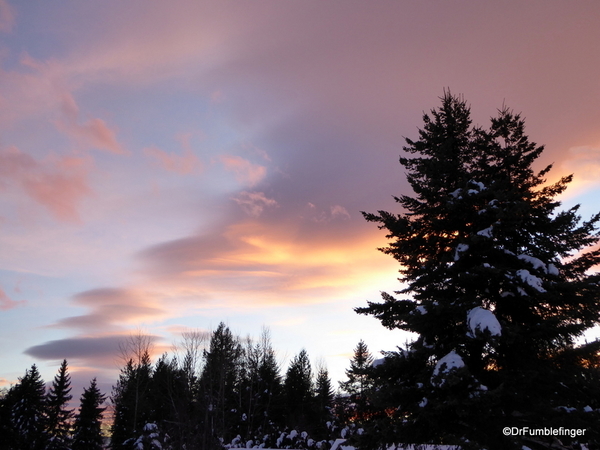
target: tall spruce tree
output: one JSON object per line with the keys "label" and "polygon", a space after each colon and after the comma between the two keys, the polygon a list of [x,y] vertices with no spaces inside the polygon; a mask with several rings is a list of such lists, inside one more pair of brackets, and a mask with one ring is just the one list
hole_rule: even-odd
{"label": "tall spruce tree", "polygon": [[64,359],[54,380],[46,398],[47,410],[47,426],[48,442],[46,448],[48,450],[66,450],[70,448],[72,423],[71,420],[74,415],[73,410],[68,408],[68,404],[72,397],[70,394],[71,388],[71,380],[68,371],[68,364]]}
{"label": "tall spruce tree", "polygon": [[15,449],[39,450],[44,449],[47,442],[46,425],[46,401],[45,384],[35,364],[34,363],[31,367],[13,388],[9,394],[11,398],[11,426],[15,445]]}
{"label": "tall spruce tree", "polygon": [[218,447],[221,439],[225,442],[230,442],[232,438],[232,424],[237,422],[238,415],[237,411],[240,407],[240,371],[243,354],[243,349],[239,340],[222,321],[211,336],[209,350],[204,353],[205,363],[200,382],[201,386],[201,394],[206,405],[205,414],[205,436],[202,444],[204,448]]}
{"label": "tall spruce tree", "polygon": [[104,449],[101,428],[104,410],[107,409],[102,407],[106,397],[102,394],[97,386],[95,377],[91,382],[89,387],[85,388],[80,400],[80,408],[74,424],[74,436],[72,446],[72,450],[99,450]]}
{"label": "tall spruce tree", "polygon": [[[377,406],[387,412],[374,420],[363,444],[367,447],[382,447],[391,442],[460,444],[465,448],[512,448],[563,445],[575,440],[599,443],[598,353],[599,342],[580,344],[577,338],[600,321],[599,275],[590,270],[600,262],[600,250],[588,250],[599,241],[596,227],[600,214],[581,223],[577,206],[565,211],[556,211],[560,204],[555,197],[565,190],[572,177],[564,177],[554,184],[544,184],[551,165],[536,173],[531,166],[544,150],[526,137],[522,118],[503,107],[488,130],[471,126],[470,109],[463,99],[446,92],[441,107],[424,116],[424,126],[417,141],[406,139],[408,155],[400,158],[416,196],[394,197],[403,210],[398,214],[383,211],[362,214],[388,231],[389,245],[381,250],[400,262],[400,279],[407,286],[394,296],[383,292],[383,303],[371,303],[356,312],[375,316],[386,327],[416,333],[416,339],[397,351],[388,353],[385,362],[376,369]],[[503,427],[526,427],[533,428],[556,427],[587,429],[584,437],[556,436],[503,436]]]}

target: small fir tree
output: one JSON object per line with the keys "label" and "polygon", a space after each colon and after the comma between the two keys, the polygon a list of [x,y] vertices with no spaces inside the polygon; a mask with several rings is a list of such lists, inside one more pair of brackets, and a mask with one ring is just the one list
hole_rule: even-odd
{"label": "small fir tree", "polygon": [[349,413],[353,420],[361,421],[367,412],[367,403],[368,405],[367,395],[373,384],[372,375],[372,367],[374,359],[363,340],[361,339],[354,350],[354,354],[350,364],[350,368],[345,371],[348,380],[340,383],[340,388],[349,394],[352,406]]}
{"label": "small fir tree", "polygon": [[72,420],[74,416],[73,410],[68,408],[68,403],[72,399],[71,390],[71,380],[68,371],[67,361],[63,360],[58,372],[54,379],[46,398],[47,408],[47,431],[48,437],[47,450],[67,450],[70,448]]}
{"label": "small fir tree", "polygon": [[[409,443],[435,442],[491,449],[520,448],[524,445],[549,447],[553,442],[537,436],[504,437],[503,427],[566,427],[586,429],[585,441],[599,443],[597,390],[598,368],[594,363],[600,343],[579,344],[578,340],[586,330],[598,324],[600,317],[599,275],[589,271],[600,262],[600,250],[584,251],[598,242],[597,224],[600,214],[581,224],[576,207],[560,212],[555,197],[566,189],[570,176],[548,185],[544,177],[552,166],[535,173],[531,166],[544,149],[527,139],[522,118],[504,107],[492,121],[489,130],[471,126],[470,109],[462,98],[445,93],[440,108],[424,115],[424,126],[417,141],[407,139],[406,156],[400,158],[416,196],[403,195],[396,198],[402,209],[400,215],[384,211],[365,215],[366,220],[379,223],[391,241],[382,251],[398,260],[405,288],[397,293],[401,299],[383,292],[383,303],[371,303],[357,312],[377,317],[385,327],[402,329],[416,334],[416,339],[396,352],[389,352],[384,363],[376,369],[376,381],[381,419],[373,421],[365,446],[384,446],[399,439]],[[559,436],[564,444],[577,439]]]}
{"label": "small fir tree", "polygon": [[333,413],[332,413],[334,397],[334,392],[331,379],[328,371],[325,365],[321,364],[318,368],[315,383],[315,421],[314,421],[316,428],[313,434],[313,437],[320,439],[327,437],[326,430],[326,422],[333,422]]}
{"label": "small fir tree", "polygon": [[72,446],[72,450],[103,450],[103,438],[101,429],[103,414],[106,408],[101,407],[105,400],[105,396],[100,391],[97,386],[95,377],[91,382],[89,387],[84,389],[80,402],[80,408],[75,420],[74,429],[74,434]]}
{"label": "small fir tree", "polygon": [[298,426],[303,428],[312,423],[310,415],[310,411],[313,403],[313,381],[312,370],[308,355],[304,348],[291,361],[287,371],[284,383],[284,389],[287,408],[287,412],[288,426]]}
{"label": "small fir tree", "polygon": [[372,381],[370,375],[374,359],[363,340],[360,340],[355,349],[353,357],[350,363],[350,368],[345,371],[348,380],[340,383],[340,387],[346,392],[350,394],[355,394],[361,396],[369,389],[372,384]]}

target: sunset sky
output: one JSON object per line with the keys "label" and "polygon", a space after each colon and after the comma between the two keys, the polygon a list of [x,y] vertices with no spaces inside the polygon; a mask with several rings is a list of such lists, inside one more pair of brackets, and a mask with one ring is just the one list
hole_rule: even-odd
{"label": "sunset sky", "polygon": [[555,1],[261,0],[0,0],[0,387],[12,384],[35,362],[48,382],[66,357],[77,385],[97,376],[104,391],[108,391],[120,367],[118,343],[134,331],[156,335],[156,354],[169,350],[183,329],[211,330],[224,320],[235,334],[257,336],[266,325],[283,367],[304,347],[314,363],[325,360],[334,379],[341,380],[356,343],[362,338],[374,354],[403,344],[407,336],[384,329],[375,319],[355,314],[352,309],[380,299],[380,291],[399,289],[396,262],[375,249],[386,244],[384,233],[363,219],[360,211],[397,210],[391,195],[410,193],[398,160],[405,137],[416,138],[423,112],[438,106],[445,87],[469,100],[475,124],[486,125],[503,103],[524,115],[530,139],[547,147],[538,166],[554,163],[550,181],[572,172],[577,177],[564,198],[565,207],[580,202],[586,219],[600,208],[600,4],[597,0],[570,2]]}

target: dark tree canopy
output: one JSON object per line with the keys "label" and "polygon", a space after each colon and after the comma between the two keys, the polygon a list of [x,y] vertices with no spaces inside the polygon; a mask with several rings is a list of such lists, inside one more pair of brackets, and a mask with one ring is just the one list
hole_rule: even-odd
{"label": "dark tree canopy", "polygon": [[95,377],[90,383],[89,387],[85,388],[80,400],[80,408],[74,424],[74,434],[72,450],[100,450],[104,448],[101,427],[104,412],[106,408],[101,407],[106,397],[102,394],[97,386]]}
{"label": "dark tree canopy", "polygon": [[25,448],[33,450],[39,450],[44,449],[47,443],[46,425],[47,421],[46,410],[46,400],[45,385],[35,363],[9,392],[9,403],[11,407],[10,416],[11,426],[12,430],[11,437],[13,448]]}
{"label": "dark tree canopy", "polygon": [[598,413],[588,411],[600,407],[597,384],[599,369],[589,362],[597,360],[599,342],[580,344],[577,338],[600,321],[599,275],[592,270],[600,261],[597,226],[599,215],[581,223],[577,206],[562,212],[555,197],[567,188],[571,175],[547,185],[545,177],[551,166],[536,172],[531,166],[544,150],[526,137],[523,118],[506,108],[499,110],[488,129],[472,126],[467,102],[447,92],[440,107],[423,116],[424,123],[417,140],[408,139],[401,161],[415,195],[396,196],[401,212],[364,213],[365,218],[387,230],[388,246],[380,250],[398,260],[404,289],[393,295],[383,292],[383,303],[370,303],[356,312],[375,316],[386,328],[396,328],[416,333],[416,340],[395,352],[391,352],[376,373],[381,408],[393,406],[395,412],[377,422],[381,445],[398,434],[413,443],[437,442],[503,448],[521,448],[530,438],[506,438],[501,435],[504,426],[577,426],[588,429],[586,439],[597,440]]}

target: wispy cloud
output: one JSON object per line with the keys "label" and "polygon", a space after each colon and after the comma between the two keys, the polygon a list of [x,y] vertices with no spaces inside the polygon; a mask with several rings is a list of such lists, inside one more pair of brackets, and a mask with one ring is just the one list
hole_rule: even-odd
{"label": "wispy cloud", "polygon": [[202,164],[197,156],[189,148],[184,150],[184,154],[180,155],[173,152],[166,152],[156,147],[151,147],[143,149],[145,154],[155,159],[159,166],[165,170],[183,175],[188,175],[201,172],[202,170]]}
{"label": "wispy cloud", "polygon": [[65,91],[62,96],[62,110],[64,114],[64,119],[57,122],[58,128],[78,143],[82,147],[103,150],[116,154],[129,154],[116,139],[116,131],[110,128],[105,121],[99,118],[91,118],[83,123],[80,123],[80,117],[79,108],[71,94]]}
{"label": "wispy cloud", "polygon": [[236,179],[240,184],[252,187],[256,185],[265,178],[267,172],[267,168],[261,165],[255,164],[239,156],[234,156],[226,155],[219,158],[227,170],[233,172],[235,175]]}
{"label": "wispy cloud", "polygon": [[328,212],[327,210],[319,209],[315,204],[308,202],[304,212],[303,217],[317,223],[327,223],[336,220],[346,220],[350,219],[350,215],[346,208],[340,205],[334,205],[330,206]]}
{"label": "wispy cloud", "polygon": [[41,161],[13,146],[6,149],[0,150],[0,180],[13,185],[27,194],[30,198],[50,211],[53,216],[62,221],[79,223],[81,220],[77,208],[82,199],[92,194],[92,190],[88,185],[86,177],[86,160],[82,158],[70,157],[49,158]]}
{"label": "wispy cloud", "polygon": [[153,246],[139,254],[148,282],[169,287],[175,291],[205,293],[205,298],[219,298],[220,304],[224,305],[226,301],[242,301],[239,297],[243,290],[243,305],[249,308],[267,304],[302,304],[306,302],[326,302],[349,293],[370,280],[389,276],[395,272],[394,263],[376,252],[377,242],[374,236],[363,236],[350,229],[337,231],[316,223],[302,230],[286,221],[278,224],[250,220],[227,226],[222,232],[188,237]]}
{"label": "wispy cloud", "polygon": [[232,198],[247,214],[253,217],[259,217],[267,207],[277,207],[278,203],[273,199],[267,198],[263,192],[253,192],[243,191],[235,197]]}
{"label": "wispy cloud", "polygon": [[74,328],[86,331],[93,331],[122,330],[124,325],[133,324],[148,321],[153,321],[165,318],[167,311],[160,306],[155,296],[146,292],[132,289],[112,288],[97,288],[74,295],[74,303],[91,309],[90,313],[84,315],[68,317],[60,320],[52,326],[62,328]]}
{"label": "wispy cloud", "polygon": [[8,310],[16,307],[25,303],[26,302],[22,300],[18,301],[12,300],[5,292],[1,287],[0,290],[0,310]]}

